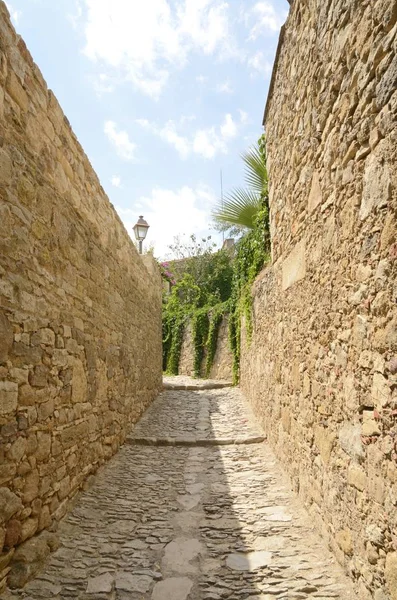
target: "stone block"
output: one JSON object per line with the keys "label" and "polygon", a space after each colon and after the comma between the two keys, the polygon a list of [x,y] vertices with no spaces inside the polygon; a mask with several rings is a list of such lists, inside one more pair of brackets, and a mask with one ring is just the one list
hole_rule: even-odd
{"label": "stone block", "polygon": [[12,346],[13,342],[13,330],[12,326],[4,312],[0,310],[0,364],[6,362],[8,358],[10,350]]}
{"label": "stone block", "polygon": [[39,388],[43,388],[47,387],[48,383],[49,375],[49,368],[44,365],[37,365],[33,370],[33,371],[29,373],[29,382],[32,387]]}
{"label": "stone block", "polygon": [[39,406],[37,410],[38,412],[38,421],[41,422],[46,421],[49,417],[53,415],[54,411],[54,401],[55,400],[51,399],[47,402],[40,405]]}
{"label": "stone block", "polygon": [[337,542],[339,546],[346,555],[353,555],[353,543],[351,534],[350,530],[346,528],[337,532],[335,536]]}
{"label": "stone block", "polygon": [[55,335],[54,331],[48,328],[43,328],[31,335],[31,345],[36,346],[42,344],[48,346],[55,346]]}
{"label": "stone block", "polygon": [[84,403],[87,399],[87,379],[85,370],[83,364],[78,358],[73,361],[72,389],[72,403]]}
{"label": "stone block", "polygon": [[283,408],[281,411],[281,422],[284,430],[288,433],[290,432],[291,424],[291,417],[290,412],[287,408]]}
{"label": "stone block", "polygon": [[6,530],[4,526],[0,526],[0,548],[4,549],[5,538],[6,534]]}
{"label": "stone block", "polygon": [[391,600],[397,600],[397,552],[389,552],[386,557],[385,576],[387,588],[389,592]]}
{"label": "stone block", "polygon": [[70,492],[71,487],[70,478],[71,477],[67,476],[60,482],[60,485],[58,493],[59,499],[62,500],[66,498]]}
{"label": "stone block", "polygon": [[8,453],[8,457],[13,461],[17,463],[21,461],[25,454],[27,446],[27,442],[25,437],[18,437],[12,445]]}
{"label": "stone block", "polygon": [[20,521],[16,519],[11,519],[7,524],[6,528],[6,532],[5,539],[4,543],[7,548],[12,548],[16,546],[21,540],[22,529],[22,525]]}
{"label": "stone block", "polygon": [[2,88],[0,88],[0,119],[2,119],[4,115],[4,95],[5,97],[4,89]]}
{"label": "stone block", "polygon": [[26,92],[22,86],[16,74],[11,70],[7,82],[7,90],[10,95],[23,111],[26,112],[29,106],[29,100],[28,96]]}
{"label": "stone block", "polygon": [[365,491],[367,484],[367,478],[364,470],[357,465],[353,464],[349,466],[347,476],[349,484],[354,487],[360,491]]}
{"label": "stone block", "polygon": [[329,463],[336,436],[333,432],[319,425],[315,425],[313,429],[314,429],[314,436],[315,442],[319,450],[322,459],[326,465]]}
{"label": "stone block", "polygon": [[39,523],[38,530],[41,531],[44,529],[48,529],[51,526],[52,520],[49,507],[47,505],[43,507],[39,517]]}
{"label": "stone block", "polygon": [[10,415],[17,409],[18,403],[18,386],[16,383],[8,381],[0,381],[0,416]]}
{"label": "stone block", "polygon": [[368,419],[363,423],[362,430],[362,435],[365,437],[379,436],[381,433],[378,423],[373,419]]}
{"label": "stone block", "polygon": [[0,485],[2,485],[10,481],[15,476],[16,472],[16,465],[12,463],[1,465],[0,466]]}
{"label": "stone block", "polygon": [[55,534],[47,532],[43,532],[22,544],[17,548],[14,555],[8,580],[8,584],[11,589],[21,588],[40,571],[49,555],[53,551],[57,549],[58,545],[58,540]]}
{"label": "stone block", "polygon": [[374,209],[386,207],[390,199],[391,195],[392,185],[389,166],[387,162],[382,159],[382,152],[383,144],[381,143],[371,155],[366,159],[363,181],[363,190],[359,216],[361,220],[367,219]]}
{"label": "stone block", "polygon": [[83,422],[76,425],[73,425],[63,430],[60,437],[62,443],[65,449],[70,447],[86,439],[86,437],[89,431],[89,427],[88,422]]}
{"label": "stone block", "polygon": [[6,523],[10,518],[21,510],[23,506],[20,498],[10,491],[8,488],[2,487],[0,490],[0,524]]}
{"label": "stone block", "polygon": [[14,342],[12,349],[12,354],[17,358],[14,361],[15,366],[21,366],[36,365],[41,363],[43,353],[41,349],[37,347],[31,347],[23,342]]}
{"label": "stone block", "polygon": [[376,101],[379,108],[383,108],[387,103],[392,95],[396,91],[397,75],[397,55],[394,55],[394,57],[385,73],[383,75],[381,79],[376,88]]}
{"label": "stone block", "polygon": [[51,450],[51,433],[44,431],[37,431],[37,443],[38,447],[35,453],[35,457],[37,461],[41,461],[45,460],[50,456]]}
{"label": "stone block", "polygon": [[0,572],[7,567],[11,561],[12,557],[14,553],[14,549],[11,550],[5,553],[0,553]]}
{"label": "stone block", "polygon": [[391,390],[388,381],[382,374],[377,372],[373,377],[372,388],[371,393],[374,404],[379,410],[388,405],[391,399]]}
{"label": "stone block", "polygon": [[29,504],[38,496],[39,492],[39,484],[40,480],[39,473],[37,468],[30,473],[26,476],[24,489],[23,490],[23,500],[25,504]]}
{"label": "stone block", "polygon": [[361,438],[361,428],[360,424],[354,424],[345,423],[339,431],[339,442],[342,449],[352,458],[357,461],[361,461],[365,456],[365,454]]}
{"label": "stone block", "polygon": [[316,169],[313,174],[312,179],[311,187],[308,199],[308,210],[311,214],[322,202],[322,194],[319,177],[319,173]]}
{"label": "stone block", "polygon": [[12,174],[12,162],[7,152],[2,148],[0,148],[0,185],[8,185],[10,182]]}
{"label": "stone block", "polygon": [[305,240],[301,240],[283,262],[282,267],[282,289],[285,291],[295,283],[303,279],[306,275],[306,257]]}

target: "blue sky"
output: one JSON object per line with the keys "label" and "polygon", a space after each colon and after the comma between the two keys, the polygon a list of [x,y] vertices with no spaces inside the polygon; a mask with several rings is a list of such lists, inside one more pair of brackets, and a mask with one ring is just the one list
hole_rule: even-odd
{"label": "blue sky", "polygon": [[97,173],[104,188],[130,233],[138,215],[143,214],[150,224],[148,243],[154,245],[156,256],[166,257],[174,236],[195,233],[201,236],[211,234],[211,209],[219,197],[221,168],[225,191],[243,183],[243,170],[239,154],[257,139],[262,131],[261,124],[280,27],[286,19],[289,7],[287,0],[9,0],[7,4],[17,31],[21,34],[50,87],[54,92]]}

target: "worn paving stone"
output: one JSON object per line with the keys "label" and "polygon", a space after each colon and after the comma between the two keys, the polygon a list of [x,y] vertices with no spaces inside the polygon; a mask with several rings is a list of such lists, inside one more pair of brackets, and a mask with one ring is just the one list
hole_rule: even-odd
{"label": "worn paving stone", "polygon": [[[271,450],[266,443],[247,445],[195,447],[126,445],[98,474],[92,487],[81,495],[72,511],[60,525],[61,547],[50,558],[44,571],[22,591],[11,594],[7,600],[70,600],[245,600],[328,599],[351,600],[355,597],[351,584],[315,532],[303,507],[292,493]],[[155,402],[132,433],[142,435],[184,436],[200,427],[202,436],[236,437],[242,433],[261,434],[238,388],[201,391],[165,391]]]}
{"label": "worn paving stone", "polygon": [[109,573],[105,573],[105,574],[92,578],[88,580],[87,590],[87,594],[110,593],[113,588],[114,579],[113,575]]}
{"label": "worn paving stone", "polygon": [[255,551],[242,554],[231,554],[227,557],[226,561],[226,565],[231,569],[239,571],[252,571],[256,569],[261,567],[268,566],[271,562],[272,558],[272,554],[270,552],[262,551]]}
{"label": "worn paving stone", "polygon": [[211,440],[215,438],[231,441],[229,440],[263,437],[263,432],[259,429],[247,404],[241,402],[241,392],[236,388],[190,391],[185,392],[168,390],[164,391],[149,408],[135,427],[129,438],[174,439],[192,440],[201,439]]}
{"label": "worn paving stone", "polygon": [[192,588],[193,582],[189,579],[185,577],[181,578],[170,578],[156,584],[153,591],[152,600],[186,600]]}

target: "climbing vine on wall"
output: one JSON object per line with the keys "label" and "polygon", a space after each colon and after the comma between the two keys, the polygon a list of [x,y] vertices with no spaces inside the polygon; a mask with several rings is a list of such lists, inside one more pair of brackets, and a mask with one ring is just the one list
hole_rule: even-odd
{"label": "climbing vine on wall", "polygon": [[209,322],[208,307],[204,307],[194,312],[191,320],[192,324],[192,335],[194,350],[194,377],[200,377],[201,373],[201,367],[204,356],[205,348],[207,340],[209,327]]}
{"label": "climbing vine on wall", "polygon": [[[232,264],[232,259],[229,253],[223,250],[213,252],[212,247],[208,247],[207,239],[203,240],[203,248],[195,238],[191,236],[194,251],[196,255],[167,265],[171,273],[175,273],[175,278],[170,293],[164,293],[163,300],[163,370],[172,375],[178,374],[179,365],[184,331],[188,322],[191,322],[194,351],[194,373],[197,378],[202,375],[202,364],[210,343],[210,358],[206,359],[205,371],[210,370],[215,353],[217,340],[214,336],[216,325],[212,320],[225,310],[217,307],[226,305],[224,301],[230,296],[233,275]],[[179,244],[178,249],[185,248]]]}
{"label": "climbing vine on wall", "polygon": [[[189,322],[191,323],[192,331],[192,337],[194,352],[194,376],[197,377],[203,376],[208,377],[212,367],[214,358],[216,353],[219,329],[223,318],[229,311],[229,302],[224,302],[213,306],[207,306],[196,309],[184,315],[172,316],[163,319],[163,370],[172,375],[178,374],[179,365],[184,333]],[[205,364],[202,364],[205,356]]]}
{"label": "climbing vine on wall", "polygon": [[163,370],[171,375],[177,375],[178,373],[180,356],[185,328],[186,318],[181,315],[176,315],[173,317],[163,319]]}
{"label": "climbing vine on wall", "polygon": [[206,345],[206,353],[205,376],[209,377],[216,352],[219,332],[220,326],[224,317],[229,312],[229,302],[224,302],[212,308],[209,315],[209,327]]}

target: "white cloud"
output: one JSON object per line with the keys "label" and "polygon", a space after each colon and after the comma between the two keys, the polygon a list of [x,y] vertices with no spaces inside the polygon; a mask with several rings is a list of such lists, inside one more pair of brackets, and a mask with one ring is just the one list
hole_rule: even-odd
{"label": "white cloud", "polygon": [[110,93],[114,90],[114,86],[109,76],[101,72],[93,81],[93,86],[96,93],[99,97],[106,93]]}
{"label": "white cloud", "polygon": [[159,97],[168,80],[171,68],[179,68],[187,64],[189,55],[194,52],[210,55],[225,53],[230,44],[228,17],[228,3],[223,0],[183,0],[175,4],[167,0],[150,0],[146,2],[139,2],[135,0],[83,0],[86,10],[83,14],[85,35],[85,53],[91,60],[103,64],[121,74],[143,93],[155,98]]}
{"label": "white cloud", "polygon": [[75,12],[68,15],[68,18],[72,25],[74,29],[77,29],[80,21],[83,14],[83,10],[81,0],[75,0],[74,5]]}
{"label": "white cloud", "polygon": [[135,205],[135,209],[125,209],[115,206],[118,212],[132,238],[133,238],[132,228],[137,219],[138,213],[143,214],[150,226],[145,244],[147,248],[153,243],[155,256],[163,258],[169,253],[168,246],[172,243],[175,236],[186,232],[186,228],[189,228],[188,234],[208,235],[211,211],[216,201],[216,196],[211,189],[203,185],[199,185],[195,188],[184,186],[176,190],[154,188],[149,195],[140,197]]}
{"label": "white cloud", "polygon": [[203,75],[199,75],[197,76],[196,77],[196,81],[200,84],[204,84],[208,79],[209,78]]}
{"label": "white cloud", "polygon": [[221,0],[185,0],[184,3],[177,8],[177,13],[179,21],[179,36],[184,37],[191,38],[193,45],[207,54],[213,54],[218,47],[227,42],[228,34],[228,19],[227,15],[228,3]]}
{"label": "white cloud", "polygon": [[[151,132],[175,148],[182,159],[186,159],[193,153],[200,155],[207,159],[212,159],[217,153],[227,153],[227,143],[237,135],[237,126],[231,114],[226,114],[223,122],[218,129],[213,126],[208,128],[198,129],[189,136],[178,133],[178,128],[186,123],[187,118],[183,116],[178,124],[171,120],[161,127],[144,119],[138,119],[136,122],[143,128]],[[188,119],[194,120],[194,116]]]}
{"label": "white cloud", "polygon": [[267,60],[262,52],[260,50],[247,59],[247,64],[250,69],[251,78],[252,77],[259,75],[263,77],[267,76],[267,75],[271,74],[273,68],[271,63]]}
{"label": "white cloud", "polygon": [[236,136],[237,132],[237,127],[230,113],[225,115],[225,120],[223,124],[220,129],[222,136],[226,139],[233,138]]}
{"label": "white cloud", "polygon": [[223,122],[219,129],[219,132],[213,127],[197,131],[193,141],[193,151],[207,159],[213,159],[217,153],[227,154],[227,142],[234,138],[237,134],[237,127],[230,114],[226,114]]}
{"label": "white cloud", "polygon": [[193,143],[193,151],[207,159],[212,159],[218,153],[226,153],[226,147],[224,142],[218,134],[216,133],[215,128],[211,128],[197,131],[194,138]]}
{"label": "white cloud", "polygon": [[121,186],[121,178],[118,176],[113,176],[111,180],[112,185],[117,188],[120,188]]}
{"label": "white cloud", "polygon": [[116,149],[118,156],[123,159],[129,161],[133,161],[135,157],[136,144],[132,143],[130,140],[127,132],[121,130],[117,131],[117,126],[115,122],[111,121],[106,121],[104,127],[104,131],[110,141]]}
{"label": "white cloud", "polygon": [[6,1],[5,3],[8,10],[10,14],[11,18],[14,23],[14,25],[18,25],[19,24],[19,20],[22,15],[22,12],[18,10],[15,9],[10,3]]}
{"label": "white cloud", "polygon": [[287,15],[285,10],[278,12],[270,1],[265,0],[256,3],[248,15],[248,20],[254,23],[250,30],[249,39],[255,40],[266,31],[278,32],[284,22]]}
{"label": "white cloud", "polygon": [[174,147],[182,158],[187,158],[190,152],[188,140],[184,137],[178,134],[176,130],[175,124],[170,120],[164,127],[161,131],[161,137],[168,143]]}
{"label": "white cloud", "polygon": [[170,120],[162,127],[159,127],[145,119],[138,119],[136,122],[145,129],[148,130],[165,141],[176,149],[182,159],[186,159],[190,155],[189,140],[177,133],[176,125],[174,121]]}
{"label": "white cloud", "polygon": [[232,94],[235,92],[234,91],[229,81],[225,81],[221,83],[219,83],[216,87],[216,91],[219,93]]}
{"label": "white cloud", "polygon": [[180,125],[183,125],[187,123],[195,121],[197,117],[195,116],[197,115],[182,115],[179,120]]}
{"label": "white cloud", "polygon": [[247,124],[249,120],[249,117],[247,112],[241,109],[239,109],[240,121],[241,124]]}

